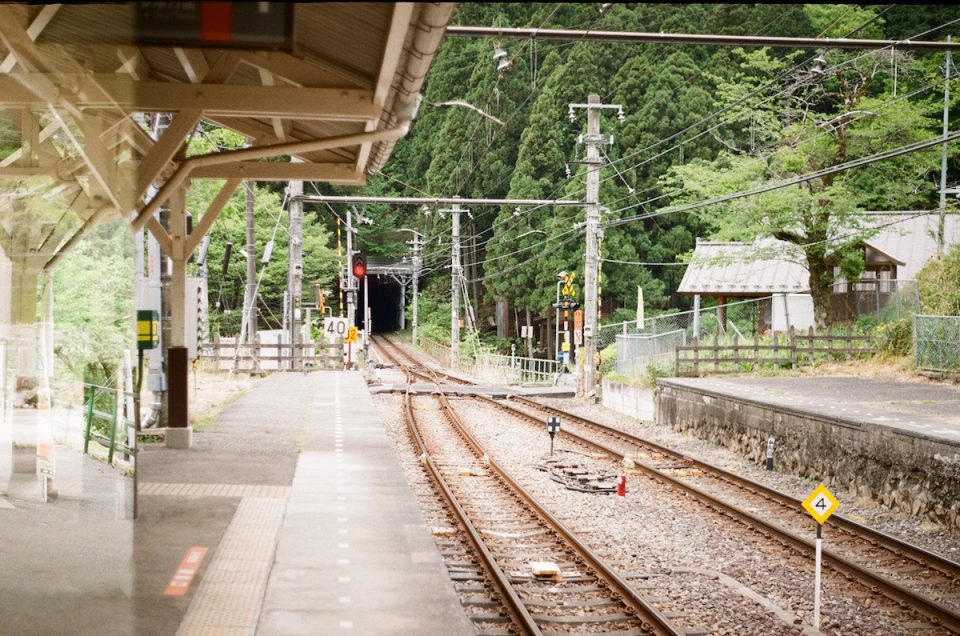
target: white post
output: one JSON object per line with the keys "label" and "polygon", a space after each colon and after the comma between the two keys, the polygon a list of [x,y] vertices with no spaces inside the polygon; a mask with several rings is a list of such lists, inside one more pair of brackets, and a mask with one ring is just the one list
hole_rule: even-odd
{"label": "white post", "polygon": [[461,209],[459,203],[454,203],[452,210],[452,251],[451,274],[451,354],[450,365],[452,369],[458,369],[460,344],[459,315],[460,275],[460,215]]}
{"label": "white post", "polygon": [[587,134],[584,140],[587,154],[586,161],[586,239],[584,285],[584,348],[585,360],[582,378],[582,388],[581,395],[590,396],[596,392],[596,369],[598,326],[598,290],[599,248],[598,241],[600,213],[599,200],[600,167],[601,163],[599,152],[600,140],[600,96],[591,94],[588,98],[587,119]]}
{"label": "white post", "polygon": [[352,210],[349,206],[346,213],[347,217],[346,244],[346,277],[345,277],[347,292],[347,321],[348,326],[355,326],[356,299],[355,294],[356,285],[352,270],[353,251],[352,246],[353,235],[352,220]]}
{"label": "white post", "polygon": [[[945,233],[945,219],[947,162],[947,144],[942,144],[941,167],[940,195],[939,204],[939,214],[937,236],[937,244],[938,256],[944,252]],[[950,98],[949,83],[951,76],[952,55],[948,50],[946,55],[945,68],[945,79],[943,121],[943,136],[947,136],[949,129],[949,102]],[[946,42],[951,43],[952,39],[948,34]]]}
{"label": "white post", "polygon": [[421,245],[419,234],[415,234],[413,248],[413,286],[412,291],[413,295],[412,314],[412,342],[414,346],[418,346],[418,313],[419,291],[419,279],[421,263],[420,250]]}
{"label": "white post", "polygon": [[289,270],[288,287],[290,291],[289,316],[289,336],[291,359],[291,369],[302,369],[302,363],[301,350],[296,347],[302,343],[300,335],[303,266],[302,252],[303,218],[302,202],[299,198],[303,193],[303,181],[290,181],[289,185],[290,201],[288,209],[289,215],[289,246],[288,250]]}
{"label": "white post", "polygon": [[820,607],[821,585],[821,567],[822,545],[822,536],[821,538],[822,524],[818,523],[815,550],[815,584],[814,613],[813,626],[815,630],[819,630],[820,626]]}
{"label": "white post", "polygon": [[701,298],[700,294],[695,294],[694,298],[693,319],[693,337],[699,340],[700,334],[700,304]]}

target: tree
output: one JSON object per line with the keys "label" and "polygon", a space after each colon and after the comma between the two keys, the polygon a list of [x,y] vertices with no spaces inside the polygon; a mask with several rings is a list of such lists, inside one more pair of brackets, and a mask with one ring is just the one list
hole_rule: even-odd
{"label": "tree", "polygon": [[[725,148],[715,160],[697,160],[672,169],[662,184],[675,190],[674,203],[691,202],[765,186],[934,136],[936,128],[929,103],[892,98],[878,78],[887,61],[878,54],[846,54],[829,52],[827,72],[800,72],[776,100],[753,99],[741,128],[722,139]],[[718,240],[752,240],[758,236],[771,236],[789,244],[808,270],[817,326],[833,324],[830,295],[837,272],[849,279],[858,277],[864,268],[861,242],[880,231],[863,212],[868,209],[909,209],[927,200],[929,176],[937,167],[935,152],[928,151],[900,157],[857,171],[832,172],[795,186],[704,208],[699,214]],[[786,66],[764,50],[751,53],[737,51],[742,68],[727,78],[718,77],[717,93],[725,99],[719,106],[739,100],[764,78],[782,73]],[[901,91],[908,84],[910,67],[901,70]],[[827,19],[818,13],[814,22]]]}

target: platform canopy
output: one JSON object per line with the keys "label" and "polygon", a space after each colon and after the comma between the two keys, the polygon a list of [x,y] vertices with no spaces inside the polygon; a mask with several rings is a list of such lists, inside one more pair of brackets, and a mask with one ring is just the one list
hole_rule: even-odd
{"label": "platform canopy", "polygon": [[[33,249],[46,267],[90,225],[101,220],[123,218],[138,228],[147,225],[167,252],[190,252],[242,180],[305,180],[359,185],[386,162],[396,141],[405,134],[419,104],[419,92],[453,10],[453,3],[197,3],[62,4],[0,4],[0,246],[9,258]],[[200,228],[188,237],[160,227],[153,214],[194,179],[222,179],[224,184]],[[248,137],[250,148],[185,158],[185,141],[203,119]],[[169,123],[156,141],[144,123],[160,112]]]}

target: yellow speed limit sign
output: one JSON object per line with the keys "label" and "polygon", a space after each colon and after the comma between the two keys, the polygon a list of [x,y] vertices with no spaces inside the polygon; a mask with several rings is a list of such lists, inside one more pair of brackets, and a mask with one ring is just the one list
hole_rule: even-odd
{"label": "yellow speed limit sign", "polygon": [[356,343],[358,340],[358,330],[356,326],[351,326],[347,328],[347,333],[344,339],[344,343]]}

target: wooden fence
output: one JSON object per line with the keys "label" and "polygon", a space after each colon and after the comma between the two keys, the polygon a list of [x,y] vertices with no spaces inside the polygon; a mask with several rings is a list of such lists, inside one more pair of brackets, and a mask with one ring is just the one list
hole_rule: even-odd
{"label": "wooden fence", "polygon": [[[205,369],[216,371],[231,371],[241,373],[259,373],[267,371],[302,371],[306,369],[342,369],[344,362],[344,345],[341,338],[332,343],[271,343],[237,344],[231,339],[222,341],[218,338],[213,342],[200,345],[200,361]],[[355,343],[352,358],[357,360],[358,348]]]}
{"label": "wooden fence", "polygon": [[756,334],[752,340],[739,338],[735,335],[732,342],[719,342],[718,334],[714,334],[712,343],[695,340],[689,345],[677,345],[675,353],[675,373],[677,377],[707,374],[740,373],[756,369],[762,365],[795,369],[802,364],[813,364],[818,354],[834,360],[839,356],[848,359],[855,356],[875,353],[873,337],[868,335],[854,335],[848,326],[844,334],[816,334],[812,327],[806,332],[796,332],[793,327],[785,334],[774,333],[771,341],[762,343]]}

